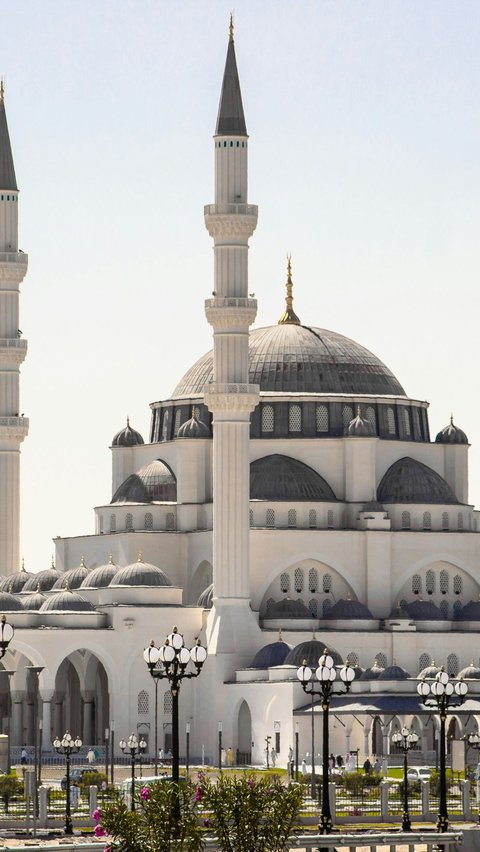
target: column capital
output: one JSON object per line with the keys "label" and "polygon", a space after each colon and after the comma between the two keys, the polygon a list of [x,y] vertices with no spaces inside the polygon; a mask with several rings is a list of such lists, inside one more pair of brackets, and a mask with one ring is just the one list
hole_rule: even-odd
{"label": "column capital", "polygon": [[44,702],[48,702],[48,703],[52,702],[53,698],[55,694],[55,690],[53,689],[40,689],[39,692],[40,697],[43,703]]}
{"label": "column capital", "polygon": [[84,702],[87,703],[91,703],[94,701],[95,697],[95,692],[91,690],[85,690],[81,691],[81,696]]}

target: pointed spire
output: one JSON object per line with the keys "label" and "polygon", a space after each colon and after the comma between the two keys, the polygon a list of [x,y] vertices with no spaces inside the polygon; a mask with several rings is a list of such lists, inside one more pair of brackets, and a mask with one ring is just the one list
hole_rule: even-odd
{"label": "pointed spire", "polygon": [[301,325],[300,320],[293,310],[293,288],[291,262],[291,255],[287,255],[287,271],[286,294],[285,300],[286,306],[285,311],[279,319],[278,324],[290,324]]}
{"label": "pointed spire", "polygon": [[230,14],[229,40],[224,74],[215,135],[226,136],[247,136],[240,85],[236,61],[233,30],[233,15]]}
{"label": "pointed spire", "polygon": [[5,190],[13,190],[18,191],[11,148],[5,109],[4,88],[4,83],[2,78],[0,85],[0,189]]}

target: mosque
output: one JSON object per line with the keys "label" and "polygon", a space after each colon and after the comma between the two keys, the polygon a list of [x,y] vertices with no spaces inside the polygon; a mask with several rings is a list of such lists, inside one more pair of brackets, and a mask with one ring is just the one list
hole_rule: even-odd
{"label": "mosque", "polygon": [[335,332],[319,328],[294,312],[292,263],[287,267],[285,308],[276,325],[251,329],[258,306],[248,282],[248,243],[257,225],[257,208],[247,197],[249,144],[231,26],[214,141],[215,171],[214,203],[205,206],[205,224],[214,246],[214,284],[205,304],[206,317],[213,330],[213,350],[203,356],[180,378],[169,399],[152,402],[150,434],[147,441],[128,423],[112,438],[112,502],[95,507],[95,531],[81,536],[56,538],[53,566],[32,575],[19,567],[19,448],[28,432],[28,419],[19,415],[19,370],[28,349],[19,327],[19,287],[27,271],[28,257],[18,249],[18,192],[2,89],[0,93],[0,585],[0,609],[16,630],[2,666],[11,674],[0,678],[0,714],[14,746],[34,742],[35,718],[42,721],[42,748],[49,753],[53,737],[68,729],[88,746],[104,743],[105,728],[115,729],[115,742],[132,731],[144,736],[152,758],[157,727],[159,748],[169,749],[171,741],[171,696],[164,681],[153,683],[142,657],[152,636],[160,645],[175,624],[190,647],[199,636],[209,651],[201,676],[181,686],[180,731],[189,723],[192,758],[216,762],[218,729],[240,763],[262,764],[266,737],[270,735],[280,763],[285,763],[298,724],[301,756],[309,752],[311,715],[322,710],[304,694],[295,672],[305,659],[314,669],[326,646],[337,664],[348,659],[357,673],[350,693],[332,704],[331,744],[335,754],[359,750],[360,757],[392,753],[391,735],[400,724],[413,725],[423,754],[433,753],[437,738],[436,719],[421,705],[416,690],[418,673],[437,671],[432,659],[469,681],[469,697],[449,720],[449,742],[476,728],[478,714],[480,602],[478,515],[468,498],[468,437],[452,420],[432,441],[426,402],[411,398],[385,364],[363,346]]}

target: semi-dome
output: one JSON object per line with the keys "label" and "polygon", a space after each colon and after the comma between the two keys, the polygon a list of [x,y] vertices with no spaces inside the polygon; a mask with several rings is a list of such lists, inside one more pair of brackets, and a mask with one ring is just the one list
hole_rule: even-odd
{"label": "semi-dome", "polygon": [[467,666],[458,673],[457,678],[460,679],[471,679],[480,680],[480,668],[471,661],[470,665]]}
{"label": "semi-dome", "polygon": [[212,583],[204,589],[200,595],[197,602],[197,606],[201,607],[205,609],[211,609],[213,604],[213,583]]}
{"label": "semi-dome", "polygon": [[49,591],[60,577],[60,574],[53,564],[51,568],[45,569],[31,576],[24,585],[22,591],[25,592],[33,592],[38,590],[43,591]]}
{"label": "semi-dome", "polygon": [[5,613],[3,612],[21,611],[23,610],[23,606],[21,601],[11,593],[7,591],[0,591],[0,612]]}
{"label": "semi-dome", "polygon": [[466,604],[464,605],[458,613],[454,615],[455,620],[466,621],[480,621],[480,600],[471,600]]}
{"label": "semi-dome", "polygon": [[198,416],[198,412],[196,407],[194,406],[191,418],[181,425],[176,436],[179,438],[211,438],[211,433],[210,429]]}
{"label": "semi-dome", "polygon": [[334,649],[330,647],[323,642],[314,638],[301,643],[293,648],[288,654],[284,662],[285,665],[292,665],[298,668],[306,661],[308,666],[315,670],[318,666],[318,660],[324,653],[328,653],[333,659],[335,665],[342,665],[343,661],[340,654]]}
{"label": "semi-dome", "polygon": [[452,444],[463,444],[465,445],[469,443],[466,433],[455,425],[453,421],[453,416],[451,416],[449,424],[438,433],[435,440],[437,443]]}
{"label": "semi-dome", "polygon": [[391,680],[402,681],[410,678],[410,674],[404,669],[398,665],[394,662],[391,666],[386,667],[379,675],[378,680]]}
{"label": "semi-dome", "polygon": [[336,501],[335,495],[328,483],[319,474],[306,464],[288,456],[273,454],[256,460],[250,464],[250,499],[278,501]]}
{"label": "semi-dome", "polygon": [[78,593],[68,588],[48,596],[38,612],[65,612],[69,611],[82,612],[95,612],[95,608],[92,603]]}
{"label": "semi-dome", "polygon": [[104,588],[108,586],[113,578],[119,570],[119,566],[115,565],[111,556],[108,564],[104,564],[90,570],[85,578],[82,582],[80,588],[86,588],[95,589]]}
{"label": "semi-dome", "polygon": [[136,473],[132,474],[122,483],[113,496],[111,503],[131,502],[136,503],[149,503],[155,501],[162,501],[176,502],[177,496],[176,478],[169,466],[164,462],[158,459],[141,467]]}
{"label": "semi-dome", "polygon": [[383,667],[379,665],[377,659],[376,659],[371,667],[367,667],[360,676],[360,680],[364,681],[369,680],[378,680],[384,669]]}
{"label": "semi-dome", "polygon": [[172,586],[171,581],[161,569],[151,564],[143,562],[140,555],[138,561],[118,570],[111,582],[109,586]]}
{"label": "semi-dome", "polygon": [[[354,341],[335,332],[319,328],[287,323],[277,325],[251,330],[249,337],[249,382],[259,385],[261,391],[349,394],[364,394],[405,396],[405,391],[386,365],[368,350]],[[196,362],[183,377],[173,392],[173,398],[202,396],[205,386],[213,380],[213,351],[210,351]]]}
{"label": "semi-dome", "polygon": [[373,615],[365,605],[359,601],[346,598],[348,599],[339,599],[331,608],[324,618],[328,619],[365,619],[373,619]]}
{"label": "semi-dome", "polygon": [[57,581],[51,587],[53,591],[59,591],[67,588],[71,590],[79,588],[91,570],[86,567],[83,557],[81,559],[80,565],[59,574]]}
{"label": "semi-dome", "polygon": [[385,473],[378,488],[377,494],[378,500],[384,503],[456,504],[458,501],[454,493],[446,481],[436,472],[424,464],[409,457],[404,457],[393,464]]}
{"label": "semi-dome", "polygon": [[264,620],[275,619],[273,620],[286,619],[311,619],[312,615],[301,599],[291,599],[287,597],[272,604],[264,616]]}
{"label": "semi-dome", "polygon": [[127,416],[127,423],[125,427],[117,433],[112,440],[112,447],[129,447],[144,444],[144,440],[140,433],[131,427],[129,419]]}
{"label": "semi-dome", "polygon": [[376,435],[376,429],[374,424],[361,416],[360,406],[357,410],[357,414],[355,418],[351,420],[347,427],[345,429],[345,435],[349,437],[371,437]]}
{"label": "semi-dome", "polygon": [[287,656],[293,648],[281,639],[277,641],[266,645],[261,649],[257,653],[252,661],[251,668],[266,669],[271,667],[283,665]]}
{"label": "semi-dome", "polygon": [[445,617],[441,610],[432,601],[428,600],[425,601],[419,598],[411,602],[404,604],[403,608],[412,619],[421,621],[434,620],[444,620]]}

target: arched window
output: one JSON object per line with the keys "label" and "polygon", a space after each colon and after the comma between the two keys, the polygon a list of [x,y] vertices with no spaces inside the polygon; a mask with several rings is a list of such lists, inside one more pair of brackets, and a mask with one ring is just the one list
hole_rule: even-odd
{"label": "arched window", "polygon": [[133,529],[133,516],[131,513],[127,513],[125,517],[125,530],[130,531],[134,530]]}
{"label": "arched window", "polygon": [[144,690],[143,690],[138,693],[137,700],[137,710],[138,714],[148,714],[149,710],[149,697],[148,693]]}
{"label": "arched window", "polygon": [[317,527],[317,514],[316,510],[312,509],[313,510],[309,510],[309,528],[313,529]]}
{"label": "arched window", "polygon": [[297,433],[301,432],[302,428],[302,410],[300,405],[296,404],[291,404],[289,407],[289,432]]}
{"label": "arched window", "polygon": [[249,512],[249,523],[250,527],[253,527],[254,523],[254,516],[253,509],[250,509]]}
{"label": "arched window", "polygon": [[458,595],[462,593],[463,589],[463,582],[461,576],[457,575],[454,576],[453,581],[453,590],[454,594]]}
{"label": "arched window", "polygon": [[342,420],[344,429],[348,429],[349,423],[353,420],[353,408],[349,405],[343,405],[342,410]]}
{"label": "arched window", "polygon": [[443,512],[442,515],[442,530],[449,530],[449,516],[447,512]]}
{"label": "arched window", "polygon": [[322,617],[326,617],[330,611],[332,607],[332,601],[327,598],[323,600],[322,607]]}
{"label": "arched window", "polygon": [[385,654],[383,652],[379,652],[376,656],[375,658],[377,662],[377,665],[382,668],[386,668],[387,666],[387,658]]}
{"label": "arched window", "polygon": [[290,591],[290,576],[288,573],[284,572],[280,575],[280,588],[282,593],[289,593]]}
{"label": "arched window", "polygon": [[104,530],[104,519],[103,515],[100,515],[99,518],[99,533],[102,534],[103,534]]}
{"label": "arched window", "polygon": [[266,603],[266,614],[270,613],[275,603],[274,599],[273,598],[269,598]]}
{"label": "arched window", "polygon": [[175,413],[174,428],[174,436],[176,437],[181,424],[181,410],[177,409]]}
{"label": "arched window", "polygon": [[315,599],[311,599],[309,602],[308,607],[313,618],[317,618],[318,616],[318,601]]}
{"label": "arched window", "polygon": [[365,419],[369,422],[371,423],[375,430],[375,432],[377,432],[377,428],[376,415],[375,409],[371,406],[367,406],[365,412]]}
{"label": "arched window", "polygon": [[461,601],[458,600],[454,602],[453,607],[453,619],[455,619],[459,617],[462,609],[462,605]]}
{"label": "arched window", "polygon": [[275,525],[275,513],[273,509],[267,509],[266,514],[266,526],[272,529]]}
{"label": "arched window", "polygon": [[295,509],[292,509],[288,510],[288,517],[287,524],[288,522],[288,527],[295,528],[297,524],[297,514]]}
{"label": "arched window", "polygon": [[172,695],[170,691],[166,691],[164,694],[163,709],[164,715],[170,715],[172,712]]}
{"label": "arched window", "polygon": [[459,663],[458,656],[452,653],[448,655],[447,660],[447,672],[450,677],[454,677],[458,674],[459,668]]}
{"label": "arched window", "polygon": [[175,517],[174,513],[167,513],[166,518],[166,530],[174,530],[175,528]]}
{"label": "arched window", "polygon": [[261,429],[262,433],[274,433],[274,409],[272,405],[262,405],[262,412]]}
{"label": "arched window", "polygon": [[411,433],[410,417],[408,409],[404,407],[402,407],[403,420],[404,426],[405,435],[410,437]]}
{"label": "arched window", "polygon": [[396,431],[395,416],[393,408],[389,406],[386,410],[387,430],[389,435],[395,435]]}
{"label": "arched window", "polygon": [[463,515],[462,513],[458,513],[458,520],[457,522],[458,530],[463,530],[464,525],[463,522]]}
{"label": "arched window", "polygon": [[110,532],[116,532],[116,518],[115,514],[112,514],[110,517]]}
{"label": "arched window", "polygon": [[304,588],[304,572],[300,567],[296,567],[294,573],[294,583],[295,591],[298,593],[302,592]]}
{"label": "arched window", "polygon": [[411,526],[411,521],[410,512],[408,511],[403,511],[402,514],[401,519],[402,529],[406,530],[410,530]]}
{"label": "arched window", "polygon": [[431,570],[427,570],[426,575],[425,586],[427,594],[431,595],[431,594],[435,593],[435,573]]}
{"label": "arched window", "polygon": [[316,433],[329,433],[329,416],[328,409],[327,405],[321,404],[316,405]]}
{"label": "arched window", "polygon": [[444,619],[448,619],[449,611],[449,606],[448,601],[444,600],[443,599],[440,603],[440,610]]}
{"label": "arched window", "polygon": [[422,589],[422,584],[421,577],[418,575],[414,575],[412,578],[412,593],[417,595],[421,593]]}
{"label": "arched window", "polygon": [[324,593],[330,593],[332,590],[332,578],[330,574],[327,573],[323,575],[322,582],[322,588]]}
{"label": "arched window", "polygon": [[348,652],[346,659],[349,662],[351,666],[358,666],[359,664],[359,657],[357,653],[353,651]]}
{"label": "arched window", "polygon": [[418,667],[418,673],[419,673],[429,666],[430,666],[431,660],[431,655],[430,655],[426,653],[422,653],[419,658]]}
{"label": "arched window", "polygon": [[147,530],[153,530],[153,517],[152,513],[148,512],[146,514],[145,512],[144,523],[144,529]]}
{"label": "arched window", "polygon": [[440,571],[440,580],[439,585],[441,594],[447,594],[449,590],[449,573],[445,570]]}
{"label": "arched window", "polygon": [[162,433],[161,440],[166,442],[168,434],[169,418],[169,411],[167,408],[164,412],[163,416]]}
{"label": "arched window", "polygon": [[334,514],[333,510],[328,510],[327,513],[327,528],[329,529],[333,529],[334,527]]}
{"label": "arched window", "polygon": [[308,579],[309,591],[312,593],[316,593],[318,590],[318,571],[314,568],[309,569]]}
{"label": "arched window", "polygon": [[426,530],[431,530],[432,526],[431,517],[431,513],[429,512],[424,512],[423,515],[423,529]]}

